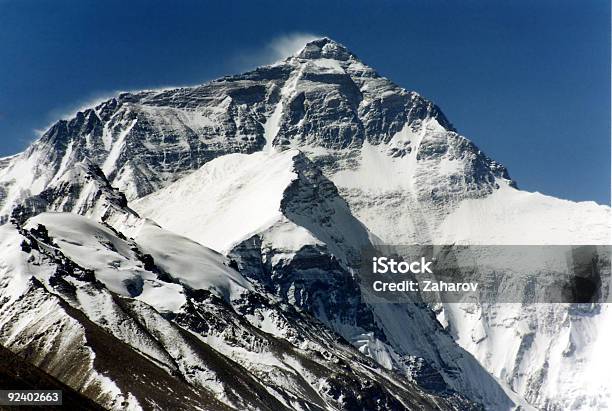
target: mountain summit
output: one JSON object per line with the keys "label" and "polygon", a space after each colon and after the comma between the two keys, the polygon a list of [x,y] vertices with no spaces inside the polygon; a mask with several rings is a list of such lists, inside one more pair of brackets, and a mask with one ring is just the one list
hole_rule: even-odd
{"label": "mountain summit", "polygon": [[[437,107],[417,94],[400,88],[361,62],[343,46],[326,38],[308,42],[299,53],[276,65],[261,67],[245,74],[227,77],[196,87],[122,94],[76,114],[74,118],[57,122],[23,154],[0,161],[0,214],[5,222],[14,205],[28,196],[37,194],[72,167],[87,158],[99,166],[113,185],[125,193],[128,199],[135,199],[164,187],[214,158],[231,153],[251,153],[269,147],[280,149],[294,147],[317,157],[315,161],[329,174],[354,169],[360,155],[376,151],[396,159],[404,158],[413,170],[409,179],[404,178],[403,185],[410,184],[418,190],[419,180],[426,179],[425,185],[438,184],[450,177],[458,183],[455,187],[414,194],[439,203],[453,197],[476,197],[490,192],[503,180],[512,185],[505,169],[482,154],[472,143],[456,134],[450,123]],[[449,160],[446,168],[437,167],[443,158]]]}
{"label": "mountain summit", "polygon": [[352,58],[356,60],[356,56],[349,51],[346,47],[326,37],[322,38],[310,41],[295,55],[299,58],[306,59],[319,59],[324,58],[345,61]]}

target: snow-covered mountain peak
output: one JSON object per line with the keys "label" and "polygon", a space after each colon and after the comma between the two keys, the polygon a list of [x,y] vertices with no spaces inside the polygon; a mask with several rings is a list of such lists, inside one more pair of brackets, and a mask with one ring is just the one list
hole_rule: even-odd
{"label": "snow-covered mountain peak", "polygon": [[[37,195],[76,164],[88,158],[102,170],[111,184],[124,192],[128,199],[138,198],[160,189],[217,157],[232,153],[251,153],[273,147],[294,147],[303,151],[320,164],[326,174],[345,167],[344,159],[354,157],[365,142],[375,145],[394,145],[394,135],[408,127],[415,131],[432,118],[445,130],[453,132],[452,125],[434,104],[415,93],[402,89],[361,62],[345,47],[327,38],[310,41],[301,52],[276,65],[262,67],[243,74],[226,77],[200,86],[161,90],[124,93],[78,113],[71,118],[58,121],[27,150],[19,155],[0,161],[0,217],[9,215],[14,206],[28,196]],[[395,155],[418,149],[415,145],[408,147],[409,141],[401,141],[406,146],[397,148]],[[471,146],[463,144],[458,149],[474,151]]]}
{"label": "snow-covered mountain peak", "polygon": [[301,51],[296,54],[296,57],[303,59],[333,59],[341,61],[345,61],[357,57],[344,46],[327,37],[324,37],[319,39],[313,40],[308,42]]}

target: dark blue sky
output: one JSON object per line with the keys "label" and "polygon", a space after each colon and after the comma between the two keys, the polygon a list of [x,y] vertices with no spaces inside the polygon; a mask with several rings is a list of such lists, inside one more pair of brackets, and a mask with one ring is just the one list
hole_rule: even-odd
{"label": "dark blue sky", "polygon": [[35,129],[40,129],[84,103],[119,90],[195,84],[268,62],[274,55],[269,45],[298,33],[326,35],[346,45],[365,62],[407,89],[415,90],[437,103],[457,128],[493,158],[505,164],[521,188],[569,199],[610,203],[610,0],[568,1],[347,1],[150,1],[58,1],[0,0],[0,156],[18,152],[36,137]]}

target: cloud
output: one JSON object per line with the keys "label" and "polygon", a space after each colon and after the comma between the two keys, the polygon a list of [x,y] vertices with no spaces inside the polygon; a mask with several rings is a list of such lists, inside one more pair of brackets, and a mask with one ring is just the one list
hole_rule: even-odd
{"label": "cloud", "polygon": [[74,117],[77,112],[90,108],[92,108],[105,101],[117,96],[122,91],[107,91],[105,92],[95,92],[89,93],[89,95],[80,99],[75,102],[53,108],[46,114],[45,119],[46,122],[43,127],[37,127],[33,129],[35,136],[35,140],[43,134],[55,123],[60,120],[68,120]]}
{"label": "cloud", "polygon": [[272,40],[267,46],[270,56],[271,63],[284,59],[299,52],[305,45],[307,43],[313,40],[323,37],[323,36],[305,33],[291,33],[293,34],[283,35]]}
{"label": "cloud", "polygon": [[52,109],[49,114],[49,118],[60,119],[69,119],[75,116],[77,112],[97,106],[97,105],[118,95],[122,91],[114,90],[116,91],[100,92],[95,92],[89,93],[89,95],[65,106]]}
{"label": "cloud", "polygon": [[292,55],[298,52],[310,41],[320,38],[325,36],[310,33],[297,32],[280,35],[274,38],[262,47],[254,51],[253,50],[243,51],[234,57],[235,69],[239,71],[252,68],[263,65],[273,64],[283,60]]}

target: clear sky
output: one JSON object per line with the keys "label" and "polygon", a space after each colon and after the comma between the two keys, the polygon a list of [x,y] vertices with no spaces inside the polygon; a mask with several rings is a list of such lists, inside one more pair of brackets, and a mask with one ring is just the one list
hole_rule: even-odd
{"label": "clear sky", "polygon": [[228,74],[240,72],[279,57],[283,44],[301,34],[325,35],[342,43],[379,72],[405,88],[415,90],[439,105],[458,130],[493,158],[505,164],[521,188],[575,200],[610,201],[610,0],[567,1],[563,0],[461,1],[422,0],[418,1],[332,1],[178,1],[0,0],[0,157],[22,151],[48,124],[83,104],[119,90],[196,84]]}

